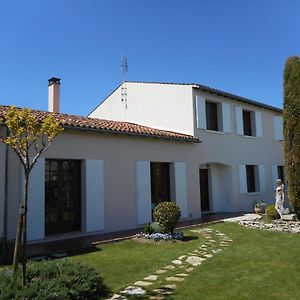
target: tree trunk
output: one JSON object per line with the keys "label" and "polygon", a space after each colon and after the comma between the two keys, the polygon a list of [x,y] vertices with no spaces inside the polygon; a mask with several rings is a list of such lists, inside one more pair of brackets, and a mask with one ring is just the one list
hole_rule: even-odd
{"label": "tree trunk", "polygon": [[24,287],[26,284],[26,261],[27,257],[26,253],[27,241],[27,220],[28,200],[28,189],[29,173],[27,172],[25,172],[24,187],[24,206],[23,225],[23,238],[22,257],[22,283]]}
{"label": "tree trunk", "polygon": [[13,269],[12,267],[13,272],[13,276],[14,276],[16,272],[18,267],[19,257],[21,242],[23,226],[23,213],[24,209],[22,204],[20,202],[19,209],[19,214],[17,228],[15,243],[13,261]]}

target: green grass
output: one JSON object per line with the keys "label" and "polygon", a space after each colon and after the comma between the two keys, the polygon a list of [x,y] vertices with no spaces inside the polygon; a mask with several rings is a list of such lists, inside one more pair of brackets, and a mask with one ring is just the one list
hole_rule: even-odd
{"label": "green grass", "polygon": [[[175,293],[167,299],[223,299],[290,299],[300,299],[300,235],[265,231],[244,228],[236,224],[223,223],[211,226],[211,227],[227,234],[234,241],[223,252],[204,262],[191,273],[183,282],[178,284]],[[199,239],[180,243],[152,243],[142,244],[131,240],[99,246],[96,252],[72,257],[73,260],[89,263],[98,269],[103,277],[106,285],[112,292],[116,292],[138,280],[162,267],[177,257],[194,249],[204,242],[204,238],[199,235]],[[197,234],[186,231],[186,234],[195,236]]]}
{"label": "green grass", "polygon": [[92,253],[80,255],[72,257],[74,260],[87,263],[93,265],[101,274],[107,287],[113,292],[117,292],[136,281],[141,279],[168,264],[179,256],[195,249],[200,244],[204,243],[204,238],[187,230],[185,236],[191,237],[189,241],[180,242],[141,243],[133,240],[128,240],[110,244],[104,244],[97,247],[99,251],[96,251]]}
{"label": "green grass", "polygon": [[233,299],[300,299],[300,236],[293,234],[265,231],[244,228],[234,224],[225,223],[213,226],[217,229],[225,233],[233,239],[232,243],[221,255],[217,255],[209,261],[200,266],[198,270],[193,272],[189,278],[177,289],[175,294],[171,299]]}

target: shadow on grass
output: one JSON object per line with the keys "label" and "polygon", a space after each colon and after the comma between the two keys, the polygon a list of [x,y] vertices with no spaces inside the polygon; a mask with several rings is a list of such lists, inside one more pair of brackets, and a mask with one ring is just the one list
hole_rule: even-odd
{"label": "shadow on grass", "polygon": [[199,237],[195,236],[184,236],[182,240],[184,242],[186,242],[199,239]]}

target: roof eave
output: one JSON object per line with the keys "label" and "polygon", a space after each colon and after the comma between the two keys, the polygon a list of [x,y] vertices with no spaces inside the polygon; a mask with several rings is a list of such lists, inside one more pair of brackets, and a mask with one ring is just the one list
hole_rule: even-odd
{"label": "roof eave", "polygon": [[106,129],[100,129],[88,127],[83,127],[67,125],[62,125],[63,127],[67,129],[71,129],[83,131],[91,131],[101,133],[108,133],[118,135],[122,135],[140,137],[144,137],[164,140],[181,142],[194,143],[202,143],[202,141],[197,138],[190,138],[192,139],[175,137],[174,138],[170,137],[166,137],[157,135],[145,134],[134,133],[126,132],[122,132]]}
{"label": "roof eave", "polygon": [[225,92],[213,89],[210,88],[205,86],[199,85],[193,85],[193,88],[195,88],[199,89],[204,92],[209,92],[209,93],[224,97],[224,98],[228,98],[233,100],[242,102],[248,104],[256,106],[262,108],[274,111],[282,114],[283,113],[283,109],[282,109],[265,104],[249,99],[232,94]]}

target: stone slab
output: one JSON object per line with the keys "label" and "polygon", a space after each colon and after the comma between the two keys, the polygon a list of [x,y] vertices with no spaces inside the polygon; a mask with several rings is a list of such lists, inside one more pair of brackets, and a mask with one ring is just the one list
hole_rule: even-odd
{"label": "stone slab", "polygon": [[189,275],[185,273],[178,273],[180,274],[176,274],[175,276],[180,277],[186,277]]}
{"label": "stone slab", "polygon": [[176,265],[181,265],[182,263],[182,261],[180,260],[173,260],[172,263]]}
{"label": "stone slab", "polygon": [[192,267],[188,268],[186,270],[187,272],[191,272],[195,269]]}
{"label": "stone slab", "polygon": [[206,258],[210,258],[214,256],[211,254],[206,254],[204,255]]}
{"label": "stone slab", "polygon": [[181,282],[185,279],[183,278],[172,276],[170,277],[166,277],[166,279],[165,277],[166,281],[177,282]]}
{"label": "stone slab", "polygon": [[176,284],[170,284],[162,286],[163,288],[172,289],[174,289],[172,290],[176,289]]}
{"label": "stone slab", "polygon": [[152,281],[156,281],[158,277],[157,275],[150,275],[146,277],[145,276],[144,280]]}
{"label": "stone slab", "polygon": [[186,262],[192,265],[193,266],[197,266],[201,265],[202,261],[206,260],[203,258],[202,258],[195,256],[191,256],[187,258]]}
{"label": "stone slab", "polygon": [[295,221],[296,219],[296,215],[294,214],[288,214],[286,215],[282,215],[281,220],[284,221]]}
{"label": "stone slab", "polygon": [[117,294],[115,294],[110,298],[107,300],[126,300],[128,299],[124,296]]}
{"label": "stone slab", "polygon": [[135,282],[134,285],[142,287],[146,287],[152,285],[152,282],[149,282],[140,280],[140,281]]}
{"label": "stone slab", "polygon": [[171,265],[168,265],[163,268],[170,270],[175,269],[175,266]]}
{"label": "stone slab", "polygon": [[122,291],[119,293],[126,294],[136,296],[140,296],[145,294],[146,292],[145,290],[140,287],[133,286],[129,286],[127,287]]}
{"label": "stone slab", "polygon": [[166,273],[168,271],[164,269],[160,269],[160,270],[155,271],[155,273],[160,274]]}

